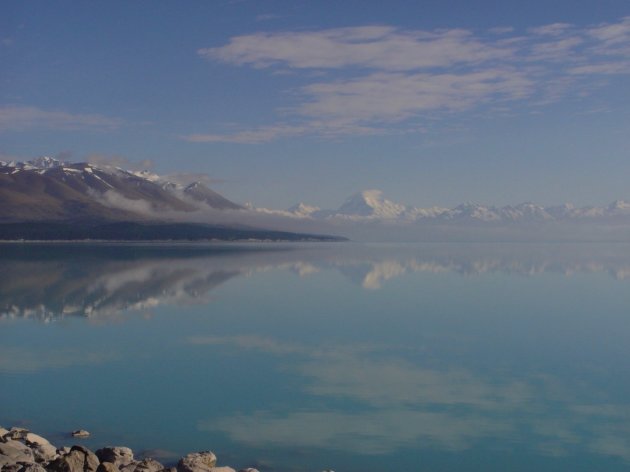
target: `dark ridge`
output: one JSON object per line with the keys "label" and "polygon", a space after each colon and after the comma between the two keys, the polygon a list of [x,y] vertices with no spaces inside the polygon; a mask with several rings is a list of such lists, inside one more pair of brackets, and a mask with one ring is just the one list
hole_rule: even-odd
{"label": "dark ridge", "polygon": [[261,229],[249,229],[191,223],[149,223],[127,222],[94,223],[78,222],[38,222],[0,223],[0,240],[5,241],[23,240],[28,241],[80,241],[84,240],[101,241],[130,241],[134,242],[151,241],[207,241],[211,240],[230,241],[259,240],[272,241],[309,241],[332,242],[346,241],[347,238],[337,236],[299,233]]}

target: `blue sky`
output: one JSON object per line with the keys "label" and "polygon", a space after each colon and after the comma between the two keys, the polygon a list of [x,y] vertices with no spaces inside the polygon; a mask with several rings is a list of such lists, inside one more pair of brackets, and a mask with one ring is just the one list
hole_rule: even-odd
{"label": "blue sky", "polygon": [[617,198],[630,199],[630,1],[492,1],[209,1],[192,2],[61,2],[7,1],[0,3],[0,151],[4,159],[59,155],[75,160],[102,158],[139,163],[149,161],[157,173],[203,173],[209,175],[216,190],[239,202],[251,201],[260,206],[285,208],[301,200],[322,207],[337,207],[350,193],[378,187],[392,200],[419,206],[452,205],[465,201],[502,205],[530,201],[541,203],[605,204]]}

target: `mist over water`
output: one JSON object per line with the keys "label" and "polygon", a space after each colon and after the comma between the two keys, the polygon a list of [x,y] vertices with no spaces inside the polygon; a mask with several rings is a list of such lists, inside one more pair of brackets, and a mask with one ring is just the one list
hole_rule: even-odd
{"label": "mist over water", "polygon": [[367,470],[492,470],[499,464],[506,470],[626,470],[630,464],[630,383],[627,376],[630,294],[630,247],[626,244],[417,244],[201,245],[5,245],[0,252],[0,391],[1,425],[23,424],[60,445],[72,443],[63,433],[82,427],[93,432],[87,446],[126,445],[168,462],[192,450],[213,449],[222,464],[257,467],[262,471]]}

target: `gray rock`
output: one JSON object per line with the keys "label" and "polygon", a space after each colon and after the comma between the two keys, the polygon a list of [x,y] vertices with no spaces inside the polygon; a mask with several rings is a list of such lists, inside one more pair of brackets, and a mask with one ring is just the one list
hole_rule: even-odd
{"label": "gray rock", "polygon": [[90,434],[88,431],[81,429],[74,431],[70,434],[74,437],[81,438],[86,438],[90,436]]}
{"label": "gray rock", "polygon": [[15,465],[15,464],[9,457],[2,455],[0,455],[0,470],[3,472],[13,465]]}
{"label": "gray rock", "polygon": [[230,467],[224,466],[220,466],[222,467],[213,467],[209,470],[212,472],[236,472],[236,470]]}
{"label": "gray rock", "polygon": [[4,437],[10,433],[10,431],[2,427],[0,427],[0,442],[7,442],[5,441],[9,439]]}
{"label": "gray rock", "polygon": [[37,445],[31,446],[36,462],[41,463],[46,463],[56,459],[59,455],[54,445],[48,444],[35,444]]}
{"label": "gray rock", "polygon": [[24,465],[22,464],[12,463],[8,463],[6,464],[0,465],[2,472],[19,472],[20,469],[24,467]]}
{"label": "gray rock", "polygon": [[99,465],[99,461],[97,456],[86,448],[82,446],[73,446],[68,454],[61,456],[50,463],[47,468],[49,471],[58,472],[96,472]]}
{"label": "gray rock", "polygon": [[209,472],[215,467],[217,460],[216,455],[210,451],[201,451],[203,452],[191,453],[180,459],[177,465],[177,472]]}
{"label": "gray rock", "polygon": [[252,468],[243,468],[245,469],[240,469],[239,472],[259,472],[258,469]]}
{"label": "gray rock", "polygon": [[101,463],[97,469],[97,472],[120,472],[120,469],[114,463],[110,462],[101,462]]}
{"label": "gray rock", "polygon": [[14,440],[10,440],[4,443],[0,443],[0,457],[2,457],[2,462],[5,464],[23,462],[31,463],[35,461],[35,458],[33,453],[29,447],[18,441]]}
{"label": "gray rock", "polygon": [[39,435],[29,432],[25,434],[24,439],[27,445],[41,445],[50,444],[50,442],[46,439]]}
{"label": "gray rock", "polygon": [[96,451],[97,456],[101,462],[106,462],[115,464],[119,468],[127,465],[134,462],[133,452],[130,448],[124,447],[105,447],[107,448],[102,448]]}
{"label": "gray rock", "polygon": [[29,432],[29,430],[24,428],[18,427],[12,427],[9,431],[8,437],[11,439],[23,439]]}
{"label": "gray rock", "polygon": [[26,464],[22,465],[18,472],[46,472],[46,470],[42,465],[33,463],[31,464]]}
{"label": "gray rock", "polygon": [[136,461],[126,466],[121,468],[121,472],[158,472],[164,470],[164,466],[156,460],[150,458],[146,458],[141,461]]}

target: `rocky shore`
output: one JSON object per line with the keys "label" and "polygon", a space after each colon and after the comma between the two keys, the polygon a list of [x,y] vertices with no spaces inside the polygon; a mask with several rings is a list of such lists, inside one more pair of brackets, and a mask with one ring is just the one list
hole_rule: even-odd
{"label": "rocky shore", "polygon": [[[70,447],[55,447],[46,439],[23,428],[14,427],[8,430],[0,426],[0,472],[165,472],[238,472],[227,466],[217,466],[217,458],[214,453],[207,451],[191,453],[180,459],[175,467],[167,467],[152,458],[136,460],[132,450],[126,447],[104,447],[93,452],[81,445],[74,445]],[[73,437],[86,437],[87,431],[81,430],[73,433]],[[254,467],[239,470],[239,472],[258,472]]]}

